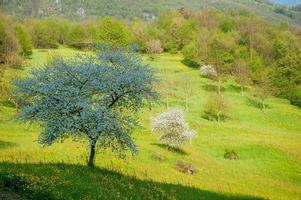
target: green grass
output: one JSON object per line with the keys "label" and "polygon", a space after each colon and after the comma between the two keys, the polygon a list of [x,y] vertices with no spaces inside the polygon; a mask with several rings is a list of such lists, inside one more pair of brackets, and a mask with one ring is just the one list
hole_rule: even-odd
{"label": "green grass", "polygon": [[[118,159],[110,152],[100,152],[96,158],[97,169],[90,169],[85,166],[87,152],[86,144],[69,140],[43,148],[35,141],[40,130],[39,127],[21,122],[16,120],[14,107],[1,107],[0,119],[0,172],[19,175],[26,178],[33,188],[41,188],[53,194],[56,198],[67,199],[257,199],[301,199],[301,110],[289,104],[286,100],[275,98],[268,99],[269,108],[264,112],[248,103],[249,92],[243,98],[235,88],[235,83],[231,80],[224,83],[225,94],[230,104],[230,119],[221,123],[211,122],[202,118],[204,111],[204,104],[212,90],[214,82],[200,77],[199,71],[187,67],[181,63],[181,56],[176,55],[162,54],[152,61],[145,57],[145,62],[149,62],[153,67],[161,81],[157,87],[162,96],[162,103],[151,110],[143,109],[139,114],[139,118],[144,128],[136,131],[134,137],[139,147],[139,153],[137,157],[129,157],[125,160]],[[150,134],[150,118],[158,113],[166,110],[166,106],[184,108],[186,91],[184,85],[189,85],[188,106],[186,110],[186,117],[192,128],[198,132],[198,136],[193,140],[192,144],[185,145],[181,151],[170,151],[159,145],[156,136]],[[198,172],[194,175],[188,175],[178,172],[175,167],[175,162],[180,159],[189,162],[196,166]],[[29,64],[38,65],[47,62],[47,51],[35,50],[33,57]],[[232,161],[224,159],[224,151],[233,149],[239,156],[239,160]],[[76,51],[65,49],[59,49],[52,51],[65,56],[75,55]],[[167,158],[162,163],[151,157],[152,152],[158,152]],[[11,70],[6,73],[13,75],[17,71]],[[26,74],[28,67],[18,73]]]}

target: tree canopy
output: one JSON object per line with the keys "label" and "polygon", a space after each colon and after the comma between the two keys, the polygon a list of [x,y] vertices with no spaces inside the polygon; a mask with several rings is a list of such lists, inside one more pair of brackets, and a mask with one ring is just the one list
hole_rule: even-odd
{"label": "tree canopy", "polygon": [[121,156],[126,155],[122,152],[129,150],[134,154],[137,150],[133,140],[130,135],[137,124],[134,114],[142,106],[145,101],[151,101],[156,99],[158,95],[153,88],[153,84],[156,80],[149,66],[142,64],[140,56],[132,52],[127,52],[121,49],[103,50],[101,54],[97,56],[82,56],[69,60],[58,59],[42,68],[34,69],[30,76],[22,80],[16,81],[17,92],[26,103],[22,110],[21,115],[22,119],[40,123],[43,129],[39,137],[39,142],[46,145],[50,145],[56,141],[67,137],[82,138],[86,138],[89,142],[91,150],[88,165],[94,165],[94,158],[96,147],[103,148],[110,148]]}

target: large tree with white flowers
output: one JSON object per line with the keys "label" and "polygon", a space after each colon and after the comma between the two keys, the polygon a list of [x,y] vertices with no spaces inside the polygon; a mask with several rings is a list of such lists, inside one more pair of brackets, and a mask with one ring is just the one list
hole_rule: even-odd
{"label": "large tree with white flowers", "polygon": [[70,137],[85,139],[89,141],[90,153],[88,160],[88,166],[94,166],[95,155],[98,148],[109,148],[116,152],[121,156],[125,156],[125,151],[128,150],[136,154],[137,148],[131,136],[133,129],[138,125],[135,113],[148,101],[156,100],[158,96],[153,87],[153,85],[156,80],[150,67],[142,63],[141,57],[135,53],[114,47],[114,49],[110,48],[103,49],[99,56],[78,56],[72,59],[58,59],[51,63],[41,68],[37,68],[32,71],[30,76],[15,83],[18,95],[27,103],[24,105],[20,114],[22,119],[39,123],[43,128],[38,141],[43,144],[50,145],[57,141]]}

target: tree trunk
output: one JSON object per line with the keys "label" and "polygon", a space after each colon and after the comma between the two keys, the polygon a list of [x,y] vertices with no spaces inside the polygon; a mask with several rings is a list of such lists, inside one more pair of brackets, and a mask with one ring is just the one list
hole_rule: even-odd
{"label": "tree trunk", "polygon": [[90,167],[94,167],[94,163],[95,153],[95,146],[96,146],[95,142],[91,142],[90,150],[90,154],[89,159],[87,165]]}
{"label": "tree trunk", "polygon": [[16,110],[16,112],[19,113],[19,104],[17,99],[15,104]]}
{"label": "tree trunk", "polygon": [[244,87],[245,86],[241,85],[241,96],[244,96]]}
{"label": "tree trunk", "polygon": [[218,83],[218,92],[217,90],[219,97],[221,94],[221,80],[219,78]]}

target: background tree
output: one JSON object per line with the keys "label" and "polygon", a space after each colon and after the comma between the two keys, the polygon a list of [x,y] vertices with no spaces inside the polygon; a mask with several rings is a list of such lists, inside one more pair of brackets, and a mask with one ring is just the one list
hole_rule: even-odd
{"label": "background tree", "polygon": [[15,29],[16,37],[17,37],[22,49],[22,54],[24,57],[28,57],[33,54],[32,49],[32,42],[30,37],[28,33],[25,28],[21,25],[16,25]]}
{"label": "background tree", "polygon": [[146,47],[146,51],[150,56],[153,61],[155,58],[155,54],[159,54],[163,52],[163,48],[162,48],[160,40],[152,40],[148,42],[147,41]]}
{"label": "background tree", "polygon": [[234,75],[235,75],[236,82],[240,84],[241,92],[242,97],[244,94],[244,89],[246,85],[250,83],[250,72],[249,68],[244,60],[240,59],[239,59],[235,61]]}
{"label": "background tree", "polygon": [[2,68],[9,66],[20,66],[22,62],[22,59],[20,55],[22,51],[20,44],[18,40],[14,31],[13,24],[13,23],[9,17],[3,16],[0,15],[0,63],[2,66]]}
{"label": "background tree", "polygon": [[43,68],[38,69],[33,71],[30,76],[20,81],[16,82],[17,89],[16,91],[22,98],[27,100],[28,104],[22,108],[21,116],[23,119],[40,123],[43,128],[38,141],[45,145],[50,145],[56,141],[71,137],[89,140],[90,152],[88,163],[89,166],[93,166],[97,148],[110,148],[121,156],[124,156],[124,151],[129,150],[135,153],[136,147],[130,135],[137,123],[133,115],[143,104],[145,100],[151,101],[157,97],[157,93],[153,89],[153,84],[155,80],[153,73],[149,66],[142,64],[141,57],[133,53],[115,49],[114,51],[110,50],[102,50],[98,57],[93,56],[87,57],[78,57],[71,60],[57,60]]}
{"label": "background tree", "polygon": [[266,107],[266,105],[265,101],[273,94],[274,94],[275,90],[273,87],[270,77],[270,72],[266,69],[265,71],[264,69],[258,77],[254,86],[254,96],[260,99],[261,109],[264,111]]}
{"label": "background tree", "polygon": [[272,67],[271,77],[276,90],[276,95],[290,99],[297,85],[301,84],[301,48],[300,41],[295,36],[288,32],[283,33],[278,35],[274,43],[274,57],[275,61]]}
{"label": "background tree", "polygon": [[116,19],[109,17],[104,17],[100,22],[98,28],[98,33],[99,37],[98,42],[102,43],[106,43],[115,46],[125,46],[129,45],[130,41],[130,36],[129,31],[122,22]]}
{"label": "background tree", "polygon": [[201,65],[200,71],[202,76],[205,77],[213,79],[217,76],[217,72],[216,71],[212,65],[203,65],[202,67]]}
{"label": "background tree", "polygon": [[32,28],[32,39],[35,47],[40,48],[57,48],[59,44],[59,40],[61,39],[60,34],[59,24],[57,22],[56,18],[46,18],[48,19],[40,20],[35,20],[37,19],[29,20],[27,23],[31,24]]}
{"label": "background tree", "polygon": [[210,96],[205,104],[205,117],[209,120],[215,120],[218,122],[219,122],[226,119],[228,117],[229,107],[227,99],[222,95],[220,94],[215,94]]}
{"label": "background tree", "polygon": [[168,146],[174,148],[178,148],[182,145],[187,141],[191,141],[196,135],[196,131],[191,131],[188,124],[185,120],[183,111],[178,109],[173,109],[171,110],[160,114],[156,117],[151,120],[152,126],[152,132],[155,133],[159,133],[160,135],[158,139],[158,140],[162,142]]}
{"label": "background tree", "polygon": [[225,77],[225,76],[229,75],[232,70],[234,65],[235,55],[236,41],[234,37],[233,38],[231,33],[227,33],[227,34],[219,32],[215,32],[212,40],[209,44],[208,56],[207,63],[211,64],[212,66],[215,70],[217,74],[216,78],[218,83],[217,92],[220,96],[221,92],[221,87],[222,81]]}
{"label": "background tree", "polygon": [[75,25],[71,25],[71,27],[69,30],[67,37],[67,44],[72,47],[79,49],[83,49],[88,48],[91,44],[86,40],[87,36],[87,34],[85,30],[81,24],[73,24]]}

